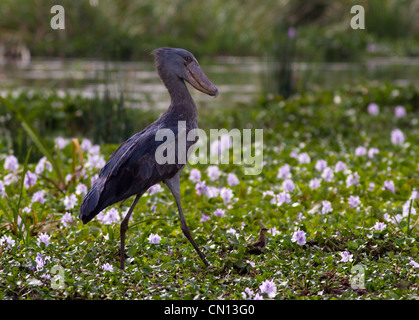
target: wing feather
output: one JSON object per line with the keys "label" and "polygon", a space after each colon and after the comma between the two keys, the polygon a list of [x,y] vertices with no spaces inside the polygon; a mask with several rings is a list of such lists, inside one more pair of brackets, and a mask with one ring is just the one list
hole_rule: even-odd
{"label": "wing feather", "polygon": [[[183,168],[184,164],[158,164],[155,158],[156,149],[164,142],[155,140],[155,134],[158,128],[150,125],[149,127],[134,135],[121,145],[114,153],[100,172],[99,176],[85,198],[80,208],[80,217],[85,224],[106,207],[136,194],[142,194],[151,186],[175,175],[179,170]],[[177,140],[177,128],[173,127],[173,131]]]}

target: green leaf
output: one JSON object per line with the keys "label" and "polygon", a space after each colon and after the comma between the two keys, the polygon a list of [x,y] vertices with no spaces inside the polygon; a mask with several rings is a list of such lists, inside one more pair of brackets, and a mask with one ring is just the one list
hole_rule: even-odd
{"label": "green leaf", "polygon": [[144,265],[141,269],[143,273],[148,274],[152,273],[153,271],[153,270],[150,266]]}
{"label": "green leaf", "polygon": [[131,246],[128,250],[128,256],[132,257],[136,255],[137,251],[137,250],[136,246]]}
{"label": "green leaf", "polygon": [[95,258],[95,257],[92,253],[88,252],[88,254],[87,252],[83,259],[83,262],[86,263],[92,262]]}
{"label": "green leaf", "polygon": [[33,126],[28,122],[26,120],[24,116],[17,107],[12,104],[4,98],[0,96],[0,100],[5,107],[13,111],[20,120],[22,127],[26,132],[40,151],[46,157],[53,167],[59,179],[59,183],[58,187],[62,190],[65,186],[65,180],[61,171],[58,163],[55,159],[52,154],[48,149],[45,142]]}
{"label": "green leaf", "polygon": [[61,190],[65,185],[65,181],[59,165],[57,161],[55,159],[52,154],[48,149],[45,142],[41,137],[34,127],[30,124],[22,117],[22,121],[21,124],[24,129],[35,144],[45,157],[46,157],[53,167],[58,176]]}
{"label": "green leaf", "polygon": [[[22,173],[21,180],[19,196],[18,200],[13,212],[13,221],[14,227],[17,232],[18,219],[24,188],[24,181],[26,174],[28,170],[27,167],[31,151],[30,147],[26,156]],[[24,224],[21,224],[19,230],[19,235],[24,235],[21,231],[22,225]]]}

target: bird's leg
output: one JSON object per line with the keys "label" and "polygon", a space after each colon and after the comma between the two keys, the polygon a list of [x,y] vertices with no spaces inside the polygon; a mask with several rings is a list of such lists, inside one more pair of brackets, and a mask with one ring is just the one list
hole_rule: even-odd
{"label": "bird's leg", "polygon": [[183,211],[181,207],[180,194],[180,183],[179,176],[180,170],[175,176],[170,179],[166,180],[165,183],[168,187],[172,193],[175,199],[178,208],[181,224],[181,228],[184,234],[193,246],[206,267],[209,267],[209,263],[207,261],[205,255],[201,251],[196,243],[192,237],[184,216]]}
{"label": "bird's leg", "polygon": [[120,237],[121,241],[120,250],[120,267],[122,271],[124,268],[125,257],[124,253],[125,249],[125,234],[128,228],[128,223],[134,209],[137,203],[141,196],[142,195],[137,195],[134,200],[129,210],[125,216],[120,226]]}

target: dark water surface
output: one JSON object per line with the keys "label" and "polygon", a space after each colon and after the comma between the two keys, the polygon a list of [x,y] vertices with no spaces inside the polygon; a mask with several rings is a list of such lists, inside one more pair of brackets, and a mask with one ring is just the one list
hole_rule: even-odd
{"label": "dark water surface", "polygon": [[[169,96],[157,75],[155,69],[154,62],[110,62],[82,59],[37,59],[32,59],[26,66],[10,65],[0,66],[0,94],[11,92],[17,93],[23,90],[55,90],[63,95],[67,92],[74,95],[79,94],[86,97],[93,97],[97,94],[103,94],[107,89],[113,95],[118,97],[122,93],[127,104],[136,108],[153,108],[166,109],[169,103]],[[386,58],[369,60],[363,63],[296,63],[292,65],[294,82],[299,90],[306,90],[318,88],[333,88],[346,83],[355,84],[362,80],[382,80],[393,81],[402,85],[419,84],[419,58]],[[202,107],[232,107],[238,102],[249,103],[257,99],[260,93],[268,87],[270,71],[274,68],[273,64],[268,64],[265,59],[255,58],[220,57],[210,62],[201,61],[201,67],[213,83],[218,87],[220,95],[217,99],[207,96],[195,90],[190,90],[198,105]]]}

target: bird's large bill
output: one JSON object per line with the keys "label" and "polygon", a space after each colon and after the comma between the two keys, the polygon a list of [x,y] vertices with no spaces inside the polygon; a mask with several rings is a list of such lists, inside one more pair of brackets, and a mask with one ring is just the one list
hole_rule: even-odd
{"label": "bird's large bill", "polygon": [[202,92],[215,97],[218,95],[218,91],[217,87],[213,84],[211,82],[203,72],[197,63],[191,63],[191,64],[187,66],[187,70],[186,74],[187,74],[186,80],[196,89]]}

